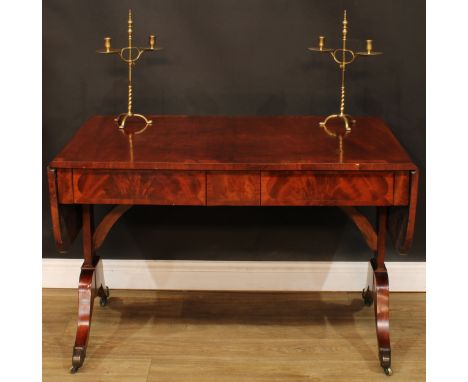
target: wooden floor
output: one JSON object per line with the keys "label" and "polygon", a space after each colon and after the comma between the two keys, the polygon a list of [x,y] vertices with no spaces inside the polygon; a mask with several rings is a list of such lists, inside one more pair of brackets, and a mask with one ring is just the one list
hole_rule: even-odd
{"label": "wooden floor", "polygon": [[182,382],[263,381],[393,381],[425,381],[425,293],[391,293],[392,378],[385,376],[378,363],[373,308],[365,307],[358,293],[271,293],[134,291],[112,290],[109,306],[102,308],[96,300],[91,333],[85,364],[76,375],[69,374],[76,322],[77,291],[43,289],[43,381],[88,381]]}

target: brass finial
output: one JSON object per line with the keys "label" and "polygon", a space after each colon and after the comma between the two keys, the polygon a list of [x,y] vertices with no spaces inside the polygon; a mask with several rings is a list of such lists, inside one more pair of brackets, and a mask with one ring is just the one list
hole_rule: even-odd
{"label": "brass finial", "polygon": [[129,8],[128,19],[128,28],[129,40],[131,40],[132,28],[132,24],[133,24],[131,11]]}
{"label": "brass finial", "polygon": [[346,10],[344,10],[343,27],[343,37],[344,41],[346,39],[347,31],[347,26],[348,22],[347,21]]}

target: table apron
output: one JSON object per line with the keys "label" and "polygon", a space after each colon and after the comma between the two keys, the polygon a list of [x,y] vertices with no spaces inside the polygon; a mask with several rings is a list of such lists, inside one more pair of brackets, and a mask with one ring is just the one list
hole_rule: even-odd
{"label": "table apron", "polygon": [[59,202],[66,204],[121,204],[233,206],[237,205],[252,206],[351,206],[378,206],[409,205],[409,185],[410,173],[406,171],[219,171],[177,171],[159,170],[59,169],[57,178]]}

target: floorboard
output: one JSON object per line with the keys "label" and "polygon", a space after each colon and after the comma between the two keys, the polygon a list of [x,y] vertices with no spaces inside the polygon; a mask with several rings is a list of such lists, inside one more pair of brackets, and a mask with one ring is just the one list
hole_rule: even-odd
{"label": "floorboard", "polygon": [[[373,308],[364,306],[359,293],[285,293],[152,291],[112,290],[108,307],[95,304],[91,334],[85,364],[75,376],[68,373],[76,326],[77,291],[68,289],[43,289],[43,382],[115,381],[220,382],[267,381],[389,381],[378,364]],[[391,293],[391,301],[392,381],[425,381],[425,293]]]}

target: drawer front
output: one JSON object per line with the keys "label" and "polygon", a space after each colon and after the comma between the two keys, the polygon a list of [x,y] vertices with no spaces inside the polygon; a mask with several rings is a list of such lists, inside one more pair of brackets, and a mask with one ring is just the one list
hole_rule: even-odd
{"label": "drawer front", "polygon": [[166,205],[206,205],[206,180],[204,172],[194,171],[164,171],[142,170],[138,171],[116,170],[73,170],[73,182],[75,203],[106,204],[143,204]]}
{"label": "drawer front", "polygon": [[375,205],[393,205],[393,191],[394,176],[392,172],[352,173],[337,173],[323,172],[304,171],[300,172],[262,172],[261,181],[261,205]]}
{"label": "drawer front", "polygon": [[207,205],[240,205],[249,206],[260,205],[260,172],[207,172]]}

